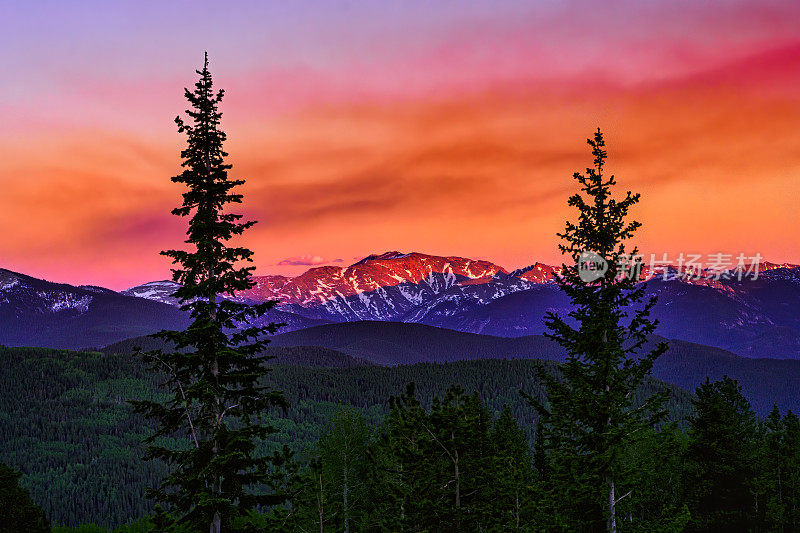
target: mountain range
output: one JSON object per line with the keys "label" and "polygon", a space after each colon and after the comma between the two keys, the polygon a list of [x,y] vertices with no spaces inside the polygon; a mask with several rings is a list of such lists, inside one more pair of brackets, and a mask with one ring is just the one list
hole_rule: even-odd
{"label": "mountain range", "polygon": [[[239,300],[252,303],[275,299],[281,303],[263,320],[285,323],[284,333],[320,325],[365,321],[383,321],[417,323],[464,332],[512,338],[544,333],[542,318],[547,310],[566,315],[571,307],[553,279],[560,268],[539,263],[512,272],[489,261],[411,253],[388,252],[369,256],[349,266],[323,266],[310,269],[298,276],[255,276],[256,286],[235,296]],[[800,358],[800,269],[797,265],[762,263],[758,279],[688,279],[671,270],[646,282],[646,291],[659,297],[652,315],[660,321],[657,331],[660,336],[717,347],[747,357]],[[163,329],[183,327],[187,320],[171,296],[177,285],[168,281],[153,281],[119,292],[97,287],[56,284],[0,269],[0,340],[1,344],[73,348],[100,346]]]}
{"label": "mountain range", "polygon": [[[564,350],[553,341],[541,335],[534,335],[511,338],[460,332],[418,324],[364,321],[352,323],[329,324],[276,335],[270,347],[280,359],[286,346],[324,349],[325,360],[331,360],[331,350],[341,353],[342,366],[350,366],[353,359],[384,366],[404,365],[428,362],[440,364],[463,360],[506,359],[510,360],[535,359],[562,362],[566,357]],[[706,379],[717,380],[727,375],[739,382],[745,395],[759,414],[766,415],[775,403],[783,411],[790,408],[796,412],[800,409],[800,388],[796,387],[800,376],[800,360],[743,357],[718,348],[653,335],[645,349],[664,341],[668,342],[668,350],[655,361],[652,376],[691,392]]]}
{"label": "mountain range", "polygon": [[104,288],[93,286],[75,286],[49,282],[6,270],[0,269],[0,344],[8,346],[21,346],[75,348],[104,345],[124,338],[149,334],[162,329],[184,328],[188,323],[186,315],[175,307],[146,299],[128,296]]}
{"label": "mountain range", "polygon": [[[544,360],[562,362],[566,356],[564,349],[543,335],[503,337],[454,331],[421,324],[378,321],[358,321],[317,326],[275,335],[266,352],[276,358],[271,362],[276,365],[297,365],[307,367],[404,366],[428,363],[439,366],[460,361],[514,360]],[[800,360],[742,357],[721,349],[684,341],[652,336],[645,348],[654,347],[658,342],[667,341],[668,350],[655,361],[653,377],[691,392],[706,379],[716,380],[725,375],[737,380],[756,412],[766,415],[775,403],[783,411],[790,409],[800,412],[800,389],[796,385],[800,377]],[[110,345],[100,350],[107,355],[127,355],[135,345],[145,350],[163,346],[162,342],[149,338],[134,338]],[[491,381],[501,377],[488,375],[485,379]]]}
{"label": "mountain range", "polygon": [[[289,324],[283,331],[308,327],[311,320],[320,324],[371,320],[420,323],[459,331],[506,337],[536,335],[545,332],[542,318],[547,311],[569,313],[569,302],[553,280],[560,268],[539,263],[511,272],[491,262],[458,257],[444,257],[415,253],[387,252],[368,256],[348,267],[328,266],[312,268],[297,277],[261,276],[255,278],[256,286],[238,295],[241,300],[257,302],[273,299],[280,301],[281,320]],[[794,265],[763,262],[757,279],[714,279],[713,275],[693,279],[678,275],[674,267],[647,280],[647,294],[659,296],[652,315],[660,321],[658,331],[661,335],[721,348],[748,357],[800,358],[800,268]],[[168,282],[156,282],[133,288],[126,292],[169,303],[175,285]]]}

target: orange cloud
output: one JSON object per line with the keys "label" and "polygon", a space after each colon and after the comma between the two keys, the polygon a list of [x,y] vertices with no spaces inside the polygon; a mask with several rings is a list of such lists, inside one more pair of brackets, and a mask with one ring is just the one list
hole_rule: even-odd
{"label": "orange cloud", "polygon": [[[557,81],[528,79],[468,92],[433,94],[400,100],[333,101],[281,114],[254,109],[252,117],[244,117],[241,100],[225,118],[234,176],[246,178],[244,214],[261,221],[244,239],[256,252],[257,265],[275,265],[274,271],[297,273],[296,265],[277,265],[310,249],[321,257],[357,257],[388,249],[487,257],[509,268],[536,261],[556,261],[555,234],[571,214],[564,201],[575,188],[570,176],[591,162],[584,140],[599,125],[607,134],[610,170],[617,175],[621,188],[643,192],[643,200],[634,215],[645,224],[639,239],[642,249],[669,252],[758,252],[774,261],[800,261],[795,235],[798,220],[794,204],[800,193],[800,101],[795,90],[800,77],[800,44],[790,44],[730,63],[660,81],[614,83],[583,74]],[[104,283],[119,287],[166,276],[168,265],[157,251],[182,244],[184,222],[168,215],[181,191],[168,180],[178,169],[179,137],[166,126],[155,135],[98,128],[34,135],[0,144],[2,198],[0,256],[3,266],[66,281]],[[225,106],[240,96],[230,90]]]}

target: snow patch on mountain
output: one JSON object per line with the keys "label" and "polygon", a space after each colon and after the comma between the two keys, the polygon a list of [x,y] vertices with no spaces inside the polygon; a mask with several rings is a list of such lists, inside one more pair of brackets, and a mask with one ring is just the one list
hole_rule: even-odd
{"label": "snow patch on mountain", "polygon": [[75,310],[82,313],[87,311],[92,301],[92,296],[86,295],[78,295],[74,293],[62,291],[37,291],[36,295],[40,298],[43,305],[42,311],[56,313],[69,310]]}
{"label": "snow patch on mountain", "polygon": [[178,305],[180,301],[172,296],[181,285],[172,281],[163,280],[161,281],[155,281],[146,283],[120,292],[120,294],[152,300],[173,305]]}
{"label": "snow patch on mountain", "polygon": [[18,278],[13,277],[4,279],[0,278],[0,291],[4,291],[12,288],[19,285],[20,282]]}

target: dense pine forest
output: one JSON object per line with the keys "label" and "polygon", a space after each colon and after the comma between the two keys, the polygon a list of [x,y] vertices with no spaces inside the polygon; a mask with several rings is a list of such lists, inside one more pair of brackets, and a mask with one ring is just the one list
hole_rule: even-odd
{"label": "dense pine forest", "polygon": [[[280,430],[264,447],[272,452],[287,444],[295,453],[279,483],[292,502],[263,513],[259,520],[269,530],[319,531],[320,516],[325,531],[343,531],[346,517],[351,531],[385,529],[388,523],[406,524],[405,530],[428,530],[413,524],[460,523],[460,531],[547,530],[550,517],[547,487],[548,468],[535,439],[538,416],[518,392],[540,395],[543,389],[536,372],[540,365],[554,372],[556,365],[532,360],[488,360],[393,367],[361,366],[347,368],[276,365],[268,376],[269,385],[283,388],[290,408],[275,412],[272,421]],[[0,438],[5,444],[0,461],[22,472],[21,483],[52,523],[94,531],[118,528],[151,515],[154,505],[143,495],[165,472],[163,465],[142,460],[142,439],[153,427],[133,411],[126,399],[151,396],[158,381],[136,357],[87,352],[1,348],[4,366],[0,378],[5,393],[0,400]],[[659,390],[669,390],[668,417],[659,433],[652,433],[630,453],[630,467],[637,473],[637,486],[624,510],[637,531],[661,531],[688,521],[689,530],[719,530],[721,523],[745,531],[793,531],[800,518],[800,424],[794,414],[773,412],[766,418],[756,417],[731,380],[701,386],[695,395],[653,380],[641,390],[641,399]],[[459,452],[461,503],[456,509],[452,457]],[[345,464],[349,465],[347,511],[343,506]],[[404,480],[399,471],[420,473],[420,479]],[[400,501],[406,515],[400,522]],[[150,527],[140,521],[133,529]],[[414,382],[413,395],[406,390]]]}
{"label": "dense pine forest", "polygon": [[[152,511],[152,505],[143,495],[146,487],[153,486],[165,470],[156,463],[141,460],[142,440],[153,426],[132,411],[127,399],[144,399],[154,394],[159,377],[151,374],[139,360],[129,355],[105,355],[95,352],[76,352],[39,349],[0,348],[4,363],[0,378],[5,393],[0,400],[0,438],[5,444],[0,460],[24,471],[23,482],[53,522],[72,525],[90,521],[107,526],[118,526]],[[407,384],[414,381],[419,402],[429,407],[434,396],[442,396],[450,383],[458,383],[471,394],[476,392],[492,417],[498,417],[506,405],[519,422],[529,446],[533,442],[536,416],[519,394],[520,389],[536,394],[542,391],[535,370],[540,363],[555,368],[550,362],[491,360],[391,367],[361,366],[347,368],[276,365],[267,377],[268,385],[282,388],[290,406],[285,412],[275,411],[273,421],[280,430],[270,441],[272,451],[286,444],[305,458],[340,407],[355,407],[373,428],[380,425],[388,412],[390,398],[403,392]],[[690,395],[679,389],[653,381],[652,388],[669,388],[671,418],[679,422],[691,412]]]}

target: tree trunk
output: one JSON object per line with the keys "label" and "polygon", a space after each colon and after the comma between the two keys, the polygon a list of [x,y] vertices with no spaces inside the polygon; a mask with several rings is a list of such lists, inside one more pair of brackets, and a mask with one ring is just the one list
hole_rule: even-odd
{"label": "tree trunk", "polygon": [[613,479],[610,479],[609,500],[609,518],[608,529],[610,533],[616,533],[617,529],[616,524],[616,518],[615,514],[616,510],[616,504],[615,485]]}
{"label": "tree trunk", "polygon": [[[213,519],[210,528],[210,533],[221,533],[221,518],[219,512],[215,511]],[[218,432],[220,423],[220,399],[217,395],[216,402],[216,421],[214,424],[214,429],[215,433]],[[214,480],[213,491],[216,496],[221,496],[221,479],[218,475]],[[219,452],[219,442],[215,436],[212,449],[212,462]],[[219,373],[217,357],[215,355],[212,365],[212,373],[216,379]]]}
{"label": "tree trunk", "polygon": [[455,505],[456,509],[460,509],[460,477],[458,461],[458,452],[456,449],[455,454],[454,466],[455,484]]}
{"label": "tree trunk", "polygon": [[349,533],[349,519],[348,496],[349,487],[348,484],[348,472],[347,463],[345,462],[343,466],[343,503],[344,525],[344,529],[345,533]]}
{"label": "tree trunk", "polygon": [[320,472],[319,479],[319,494],[318,503],[319,523],[320,533],[324,533],[323,507],[323,493],[322,476]]}
{"label": "tree trunk", "polygon": [[454,464],[455,486],[455,496],[456,518],[456,526],[459,531],[461,527],[460,518],[461,520],[461,514],[460,507],[461,503],[460,496],[460,483],[459,460],[458,451],[457,448],[454,452]]}

